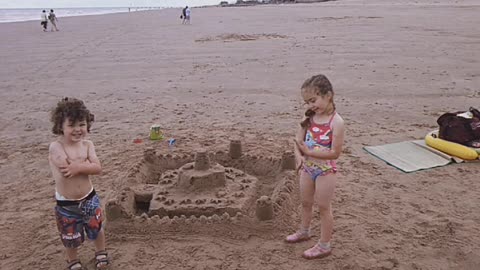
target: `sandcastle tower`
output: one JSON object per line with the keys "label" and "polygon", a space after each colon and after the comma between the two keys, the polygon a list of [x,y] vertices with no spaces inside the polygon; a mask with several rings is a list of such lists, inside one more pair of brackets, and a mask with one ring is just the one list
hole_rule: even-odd
{"label": "sandcastle tower", "polygon": [[261,221],[269,220],[273,219],[273,204],[271,199],[267,196],[261,196],[256,202],[256,217]]}
{"label": "sandcastle tower", "polygon": [[296,168],[295,156],[293,152],[291,151],[285,151],[282,156],[282,170],[295,170]]}
{"label": "sandcastle tower", "polygon": [[239,140],[231,140],[229,150],[229,154],[232,159],[239,159],[242,155],[242,148],[241,141]]}
{"label": "sandcastle tower", "polygon": [[156,152],[154,148],[149,147],[145,149],[144,154],[145,165],[146,165],[148,169],[146,170],[145,170],[147,175],[146,179],[148,179],[147,183],[150,184],[155,184],[159,181],[157,177],[154,177],[159,174],[159,169],[157,165],[156,164]]}
{"label": "sandcastle tower", "polygon": [[178,186],[185,189],[190,190],[196,190],[209,189],[219,187],[224,187],[226,182],[225,177],[225,168],[218,164],[211,166],[210,161],[207,150],[201,150],[196,153],[195,157],[195,161],[193,163],[189,163],[180,168],[180,171],[178,177]]}
{"label": "sandcastle tower", "polygon": [[144,160],[148,163],[153,163],[155,160],[156,152],[154,148],[150,147],[149,147],[145,149],[144,154]]}
{"label": "sandcastle tower", "polygon": [[202,171],[209,170],[210,168],[210,160],[207,151],[203,150],[198,151],[195,156],[194,167],[195,170]]}

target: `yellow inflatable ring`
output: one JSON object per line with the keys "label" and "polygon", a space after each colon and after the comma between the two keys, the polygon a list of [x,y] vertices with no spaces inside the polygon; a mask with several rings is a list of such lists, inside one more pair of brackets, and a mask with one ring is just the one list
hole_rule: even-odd
{"label": "yellow inflatable ring", "polygon": [[437,137],[435,132],[432,132],[426,135],[425,140],[426,144],[431,147],[447,154],[461,158],[465,160],[473,160],[477,159],[479,154],[474,150],[466,146],[456,143],[444,140]]}

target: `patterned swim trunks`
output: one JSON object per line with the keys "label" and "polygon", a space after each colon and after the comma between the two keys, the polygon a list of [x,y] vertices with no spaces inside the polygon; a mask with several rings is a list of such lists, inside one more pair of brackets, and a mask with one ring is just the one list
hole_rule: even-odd
{"label": "patterned swim trunks", "polygon": [[58,201],[55,210],[57,225],[63,245],[68,248],[75,248],[80,246],[85,241],[85,232],[88,238],[92,240],[96,239],[102,227],[103,216],[103,212],[100,206],[100,201],[94,190],[85,198],[79,201]]}

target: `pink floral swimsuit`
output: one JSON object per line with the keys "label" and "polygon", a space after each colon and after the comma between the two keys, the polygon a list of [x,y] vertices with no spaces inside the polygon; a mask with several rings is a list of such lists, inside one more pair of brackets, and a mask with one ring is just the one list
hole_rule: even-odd
{"label": "pink floral swimsuit", "polygon": [[[310,120],[310,127],[307,129],[305,137],[305,143],[309,149],[312,149],[316,151],[330,151],[332,144],[332,139],[333,133],[331,127],[331,123],[336,113],[334,113],[330,119],[328,123],[318,124],[313,121],[313,119]],[[321,176],[337,172],[336,160],[308,160],[308,156],[307,159],[303,165],[303,170],[310,175],[314,182],[318,176]]]}

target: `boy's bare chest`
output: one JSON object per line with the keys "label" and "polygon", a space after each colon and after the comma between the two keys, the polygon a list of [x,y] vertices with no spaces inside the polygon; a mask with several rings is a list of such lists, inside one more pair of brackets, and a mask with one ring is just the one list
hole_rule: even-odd
{"label": "boy's bare chest", "polygon": [[77,146],[73,147],[65,147],[64,149],[68,159],[72,161],[85,161],[88,157],[88,147],[87,147],[82,144],[82,145]]}

